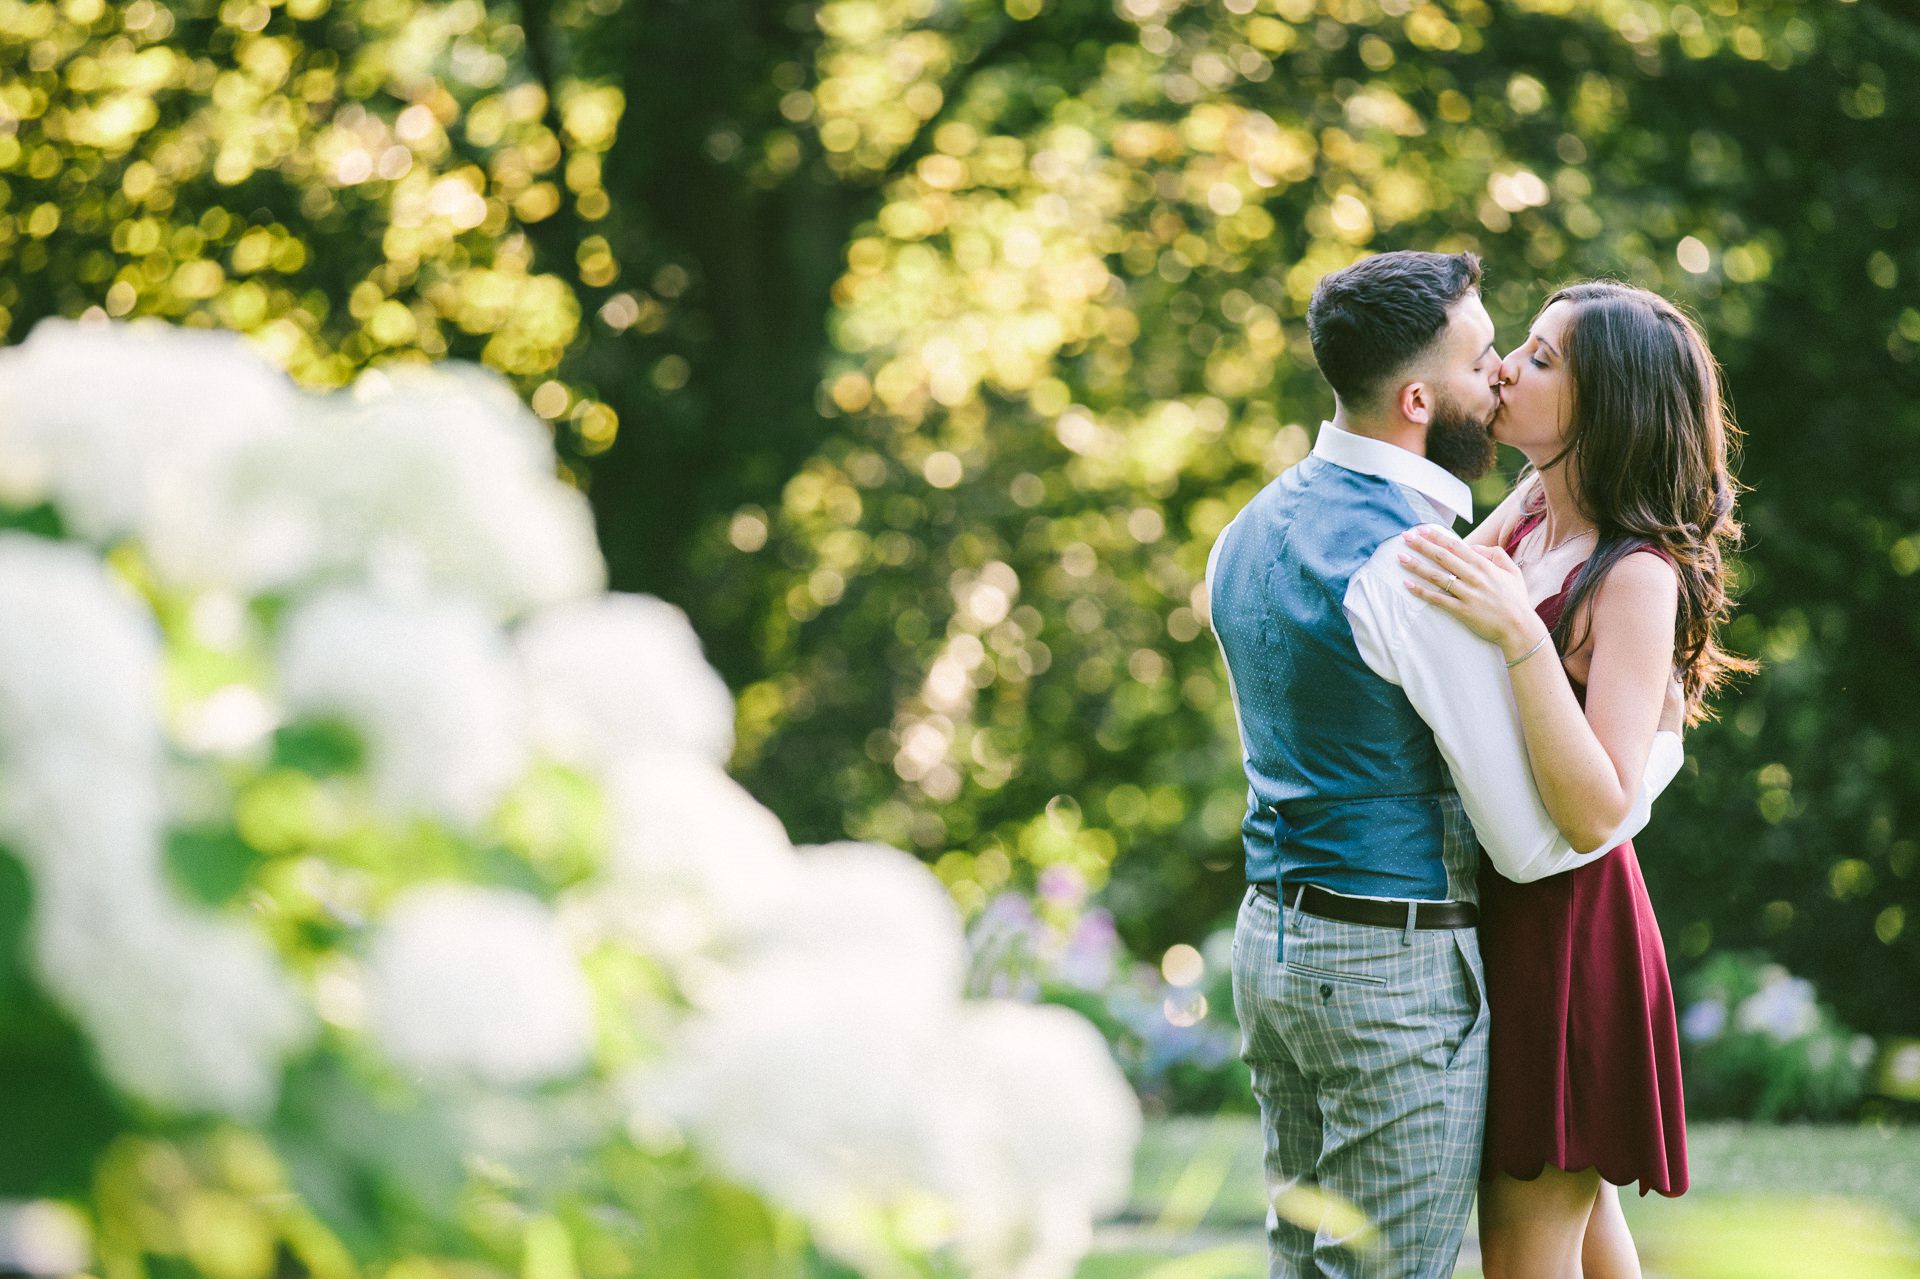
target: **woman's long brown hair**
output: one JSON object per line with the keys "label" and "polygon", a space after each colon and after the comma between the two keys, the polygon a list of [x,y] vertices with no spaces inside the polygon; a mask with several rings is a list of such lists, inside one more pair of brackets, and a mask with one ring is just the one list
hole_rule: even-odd
{"label": "woman's long brown hair", "polygon": [[1710,717],[1706,699],[1731,675],[1751,673],[1758,664],[1720,647],[1717,636],[1731,609],[1726,555],[1742,537],[1734,512],[1737,490],[1729,459],[1740,434],[1723,400],[1718,367],[1697,324],[1671,303],[1650,291],[1610,280],[1562,287],[1544,305],[1566,300],[1574,309],[1563,344],[1573,390],[1568,443],[1547,466],[1568,463],[1582,513],[1597,526],[1598,547],[1577,575],[1552,636],[1560,652],[1571,653],[1570,625],[1615,562],[1649,544],[1666,552],[1679,574],[1680,595],[1675,635],[1676,662],[1685,694],[1689,725]]}

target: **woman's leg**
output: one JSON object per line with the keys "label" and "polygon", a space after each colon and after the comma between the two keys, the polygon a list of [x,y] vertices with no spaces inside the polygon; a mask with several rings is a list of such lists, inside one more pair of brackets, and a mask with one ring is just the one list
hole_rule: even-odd
{"label": "woman's leg", "polygon": [[1587,1226],[1582,1252],[1584,1279],[1643,1279],[1633,1239],[1622,1211],[1617,1187],[1602,1180]]}
{"label": "woman's leg", "polygon": [[1576,1174],[1546,1166],[1539,1177],[1524,1182],[1502,1174],[1481,1184],[1479,1214],[1483,1267],[1487,1279],[1582,1279],[1582,1246],[1600,1185],[1599,1175],[1591,1169]]}

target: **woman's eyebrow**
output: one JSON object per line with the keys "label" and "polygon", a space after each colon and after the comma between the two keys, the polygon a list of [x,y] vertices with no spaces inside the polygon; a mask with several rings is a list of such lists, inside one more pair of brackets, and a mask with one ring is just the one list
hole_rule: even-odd
{"label": "woman's eyebrow", "polygon": [[1559,353],[1552,343],[1542,336],[1534,335],[1535,340],[1557,359],[1559,357]]}

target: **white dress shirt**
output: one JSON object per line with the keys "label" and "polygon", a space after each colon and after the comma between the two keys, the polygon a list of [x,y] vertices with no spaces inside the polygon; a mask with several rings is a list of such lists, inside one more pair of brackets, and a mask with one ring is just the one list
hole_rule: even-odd
{"label": "white dress shirt", "polygon": [[[1503,658],[1497,646],[1478,637],[1446,612],[1414,596],[1402,583],[1411,576],[1397,558],[1406,548],[1403,534],[1386,540],[1352,577],[1343,604],[1362,659],[1379,676],[1400,688],[1431,730],[1477,836],[1497,871],[1513,881],[1528,882],[1589,864],[1645,827],[1654,801],[1678,771],[1684,754],[1677,733],[1656,733],[1637,803],[1619,828],[1597,850],[1575,852],[1550,819],[1534,785],[1518,711]],[[1446,527],[1473,514],[1471,493],[1466,483],[1429,460],[1404,449],[1323,423],[1313,454],[1342,468],[1396,482],[1417,512]],[[1217,539],[1207,567],[1208,592],[1220,543]]]}

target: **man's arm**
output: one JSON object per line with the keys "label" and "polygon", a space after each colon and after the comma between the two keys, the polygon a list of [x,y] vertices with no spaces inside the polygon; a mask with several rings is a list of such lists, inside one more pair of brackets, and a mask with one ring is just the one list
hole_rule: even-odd
{"label": "man's arm", "polygon": [[1362,657],[1376,674],[1401,687],[1432,731],[1481,844],[1500,874],[1523,883],[1586,865],[1645,828],[1653,801],[1677,772],[1683,756],[1677,734],[1656,733],[1637,801],[1621,826],[1600,847],[1584,853],[1573,849],[1548,815],[1535,788],[1511,686],[1499,650],[1438,609],[1417,600],[1400,585],[1405,572],[1397,562],[1404,540],[1397,536],[1382,545],[1351,581],[1344,606]]}

